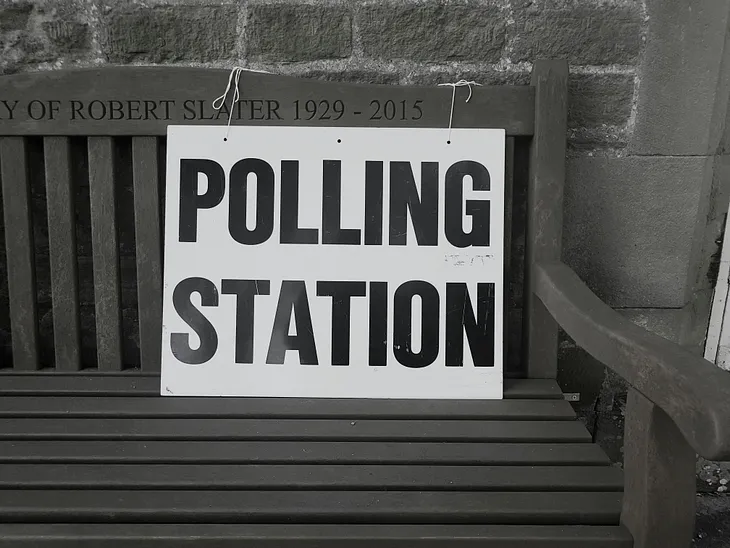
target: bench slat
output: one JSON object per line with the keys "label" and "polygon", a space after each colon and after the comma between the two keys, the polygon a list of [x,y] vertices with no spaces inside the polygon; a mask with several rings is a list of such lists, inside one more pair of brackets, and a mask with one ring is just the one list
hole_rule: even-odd
{"label": "bench slat", "polygon": [[159,417],[284,418],[412,418],[541,420],[574,420],[575,414],[568,401],[552,400],[471,400],[463,401],[441,400],[379,400],[337,399],[329,400],[286,398],[192,398],[186,397],[166,398],[160,397],[136,398],[122,397],[112,398],[88,396],[84,398],[51,396],[31,397],[19,397],[5,396],[0,401],[0,417],[85,417],[90,418],[113,417]]}
{"label": "bench slat", "polygon": [[414,492],[392,491],[219,491],[27,490],[0,490],[0,521],[63,522],[128,522],[139,521],[165,523],[386,523],[559,524],[618,525],[622,494],[611,492]]}
{"label": "bench slat", "polygon": [[162,308],[162,247],[158,171],[158,145],[156,137],[134,137],[132,143],[135,229],[140,349],[141,368],[145,371],[160,371]]}
{"label": "bench slat", "polygon": [[322,489],[373,490],[383,489],[412,490],[485,491],[622,491],[623,477],[620,469],[608,466],[535,466],[439,466],[409,465],[181,465],[39,464],[19,464],[0,466],[0,489],[220,489],[224,490],[265,489]]}
{"label": "bench slat", "polygon": [[[56,373],[49,375],[35,373],[20,375],[0,375],[0,395],[22,395],[35,396],[47,394],[82,396],[143,396],[158,395],[160,391],[160,380],[158,376],[143,376],[128,374],[69,375]],[[563,399],[562,392],[554,379],[505,379],[504,399]]]}
{"label": "bench slat", "polygon": [[102,370],[122,370],[121,323],[119,253],[116,216],[115,179],[112,137],[89,137],[88,142],[90,198],[94,277],[94,287],[98,368]]}
{"label": "bench slat", "polygon": [[223,418],[207,419],[163,419],[153,418],[135,419],[113,418],[18,418],[0,422],[0,438],[25,439],[126,439],[249,440],[339,440],[458,441],[462,440],[505,442],[521,441],[526,442],[591,442],[591,436],[579,421],[559,421],[397,420],[348,420],[234,419]]}
{"label": "bench slat", "polygon": [[357,548],[411,548],[416,545],[431,548],[584,548],[633,548],[633,538],[624,526],[569,526],[505,525],[323,525],[150,524],[121,525],[111,524],[0,524],[0,548],[35,548],[39,546],[50,548],[96,548],[101,537],[105,548],[201,548],[200,538],[205,538],[205,548]]}
{"label": "bench slat", "polygon": [[0,177],[2,181],[5,240],[13,357],[13,368],[20,370],[34,370],[39,367],[38,350],[38,327],[36,297],[33,234],[31,215],[30,188],[27,168],[26,149],[23,137],[5,137],[0,140]]}
{"label": "bench slat", "polygon": [[607,465],[611,462],[598,445],[590,443],[504,443],[380,442],[358,441],[354,442],[270,441],[257,442],[227,441],[174,441],[22,440],[10,441],[0,440],[0,463],[169,463],[221,464],[230,463],[257,463],[364,464],[368,463],[395,464],[406,463],[456,465]]}
{"label": "bench slat", "polygon": [[52,289],[53,321],[55,356],[55,367],[60,370],[80,370],[80,330],[76,240],[76,223],[74,203],[75,196],[71,175],[69,138],[65,137],[45,137],[44,142],[49,247]]}

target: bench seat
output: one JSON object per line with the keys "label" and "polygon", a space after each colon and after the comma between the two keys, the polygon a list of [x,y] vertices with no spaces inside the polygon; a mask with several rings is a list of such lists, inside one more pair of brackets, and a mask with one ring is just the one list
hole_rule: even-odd
{"label": "bench seat", "polygon": [[376,540],[384,547],[429,546],[630,547],[632,537],[619,523],[623,483],[622,474],[592,440],[553,380],[507,380],[503,401],[344,400],[172,398],[158,396],[159,377],[130,375],[100,376],[53,375],[53,382],[39,374],[2,376],[0,394],[0,546],[96,546],[101,538],[105,547],[147,546],[366,547]]}

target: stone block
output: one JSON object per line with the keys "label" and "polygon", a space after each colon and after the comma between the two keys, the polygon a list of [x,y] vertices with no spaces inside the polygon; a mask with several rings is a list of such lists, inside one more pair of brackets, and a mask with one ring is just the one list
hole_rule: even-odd
{"label": "stone block", "polygon": [[246,54],[254,58],[273,61],[303,61],[349,57],[352,52],[352,16],[349,8],[341,5],[321,5],[277,3],[275,4],[255,4],[248,7]]}
{"label": "stone block", "polygon": [[569,116],[568,120],[570,128],[585,127],[616,126],[623,126],[628,122],[631,112],[634,89],[634,78],[633,74],[589,73],[572,73],[569,80]]}
{"label": "stone block", "polygon": [[483,63],[495,63],[500,60],[505,40],[505,14],[495,5],[438,4],[431,2],[423,4],[372,4],[363,6],[357,16],[365,55],[380,59],[404,59],[420,61],[473,61]]}
{"label": "stone block", "polygon": [[602,3],[561,6],[536,0],[517,1],[514,10],[515,23],[511,28],[511,58],[512,62],[531,61],[542,58],[557,58],[566,59],[572,64],[584,65],[631,64],[636,61],[641,47],[642,18],[638,5]]}
{"label": "stone block", "polygon": [[[324,69],[311,69],[303,72],[294,72],[296,76],[304,78],[328,81],[383,85],[397,85],[400,81],[400,74],[392,72],[363,69],[346,69],[340,70],[334,69],[330,70]],[[286,73],[286,69],[281,72]]]}
{"label": "stone block", "polygon": [[682,307],[684,290],[703,180],[707,175],[707,157],[631,157],[615,158],[580,156],[569,160],[565,196],[563,257],[598,295],[613,307],[661,308]]}
{"label": "stone block", "polygon": [[89,25],[85,23],[76,21],[62,21],[61,20],[47,22],[42,25],[43,29],[51,42],[55,47],[59,53],[71,53],[81,51],[89,47],[90,38]]}
{"label": "stone block", "polygon": [[25,29],[27,25],[33,10],[33,5],[29,2],[18,2],[0,6],[0,32],[20,31]]}
{"label": "stone block", "polygon": [[201,62],[230,58],[234,52],[236,42],[237,8],[233,6],[164,5],[151,7],[125,5],[117,10],[113,8],[103,17],[102,50],[109,61],[125,63],[139,61],[156,63],[188,61]]}
{"label": "stone block", "polygon": [[[470,68],[463,70],[458,68],[447,70],[440,67],[436,69],[428,68],[422,69],[410,75],[408,79],[413,85],[435,86],[441,83],[453,82],[463,79],[477,82],[483,85],[529,85],[530,81],[530,72],[507,70],[495,70],[487,68],[482,70],[477,70]],[[444,91],[448,97],[451,93],[451,88],[445,88]]]}
{"label": "stone block", "polygon": [[641,71],[641,90],[638,100],[636,125],[630,148],[630,153],[646,155],[700,155],[716,153],[722,136],[730,87],[730,4],[725,0],[708,0],[700,7],[692,0],[646,0],[649,23]]}

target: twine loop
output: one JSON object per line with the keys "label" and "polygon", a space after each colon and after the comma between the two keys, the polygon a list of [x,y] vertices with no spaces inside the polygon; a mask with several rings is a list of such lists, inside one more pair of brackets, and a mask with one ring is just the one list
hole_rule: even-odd
{"label": "twine loop", "polygon": [[469,91],[469,95],[464,103],[468,103],[472,97],[473,91],[471,86],[479,86],[483,85],[474,81],[469,81],[462,79],[453,83],[442,83],[437,85],[452,88],[452,94],[450,112],[448,130],[448,143],[450,143],[452,130],[453,118],[455,102],[455,95],[457,87],[468,87]]}

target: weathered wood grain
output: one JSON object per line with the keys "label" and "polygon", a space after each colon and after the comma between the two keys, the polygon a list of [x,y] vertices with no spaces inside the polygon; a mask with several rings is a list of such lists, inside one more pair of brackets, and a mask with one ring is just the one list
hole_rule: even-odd
{"label": "weathered wood grain", "polygon": [[624,448],[624,468],[626,472],[626,487],[621,520],[633,535],[635,548],[685,548],[691,545],[694,532],[696,487],[695,480],[695,467],[696,455],[672,420],[664,412],[635,390],[631,390],[628,397]]}
{"label": "weathered wood grain", "polygon": [[75,196],[71,173],[69,141],[67,137],[45,137],[44,146],[49,248],[51,273],[55,356],[55,367],[60,370],[79,370],[81,366],[80,357],[80,337],[78,275],[76,241],[76,221],[74,204]]}
{"label": "weathered wood grain", "polygon": [[91,215],[94,279],[94,289],[98,368],[104,370],[122,370],[120,277],[119,266],[119,252],[116,219],[115,179],[112,137],[90,137],[88,142]]}
{"label": "weathered wood grain", "polygon": [[611,492],[502,492],[497,493],[384,491],[198,491],[178,490],[166,491],[102,490],[0,490],[0,521],[69,522],[109,522],[124,523],[153,520],[164,523],[377,523],[422,523],[501,524],[618,525],[622,494]]}
{"label": "weathered wood grain", "polygon": [[199,548],[204,537],[206,548],[238,548],[245,547],[270,548],[370,548],[374,545],[383,548],[525,548],[632,548],[631,536],[624,527],[615,526],[467,525],[440,525],[430,524],[408,525],[313,525],[271,524],[267,525],[203,524],[137,524],[133,526],[109,524],[37,524],[0,524],[0,548],[36,548],[41,545],[50,548],[76,548],[95,545],[99,538],[103,538],[105,548]]}
{"label": "weathered wood grain", "polygon": [[621,491],[623,487],[623,475],[620,469],[608,466],[457,466],[407,464],[401,465],[381,464],[337,465],[244,465],[158,464],[18,464],[0,466],[0,489],[151,489],[290,490],[377,490],[502,491]]}
{"label": "weathered wood grain", "polygon": [[384,441],[418,441],[561,442],[589,442],[592,437],[579,421],[520,421],[440,420],[364,419],[356,420],[298,419],[161,418],[14,418],[13,421],[0,421],[0,439],[35,439],[196,440],[268,440],[353,441],[357,440]]}
{"label": "weathered wood grain", "polygon": [[162,327],[162,247],[158,171],[158,154],[157,139],[153,137],[135,137],[132,144],[134,197],[137,277],[141,368],[145,371],[160,371]]}
{"label": "weathered wood grain", "polygon": [[597,445],[590,443],[558,443],[547,441],[539,443],[421,442],[382,442],[360,441],[349,442],[329,441],[213,441],[191,440],[168,441],[92,440],[0,440],[0,463],[125,463],[153,464],[167,463],[218,464],[236,463],[279,464],[303,463],[316,464],[410,464],[469,465],[524,465],[529,466],[552,465],[577,466],[610,464],[608,457]]}
{"label": "weathered wood grain", "polygon": [[34,370],[40,367],[38,352],[38,326],[36,296],[33,233],[31,214],[30,192],[25,143],[23,137],[5,137],[0,140],[0,177],[2,181],[5,239],[13,360],[13,367],[18,370]]}
{"label": "weathered wood grain", "polygon": [[564,61],[541,61],[534,64],[532,76],[532,85],[535,89],[535,134],[531,143],[530,173],[528,185],[525,272],[525,303],[523,311],[524,332],[524,359],[527,369],[527,376],[533,378],[555,378],[557,373],[557,325],[533,291],[535,280],[535,264],[543,261],[560,260],[562,239],[563,205],[563,190],[565,179],[567,124],[568,64]]}
{"label": "weathered wood grain", "polygon": [[379,418],[421,419],[425,418],[503,420],[576,420],[571,404],[564,400],[437,400],[302,399],[296,398],[200,398],[122,397],[110,398],[103,396],[71,397],[45,396],[39,397],[17,396],[4,396],[0,401],[0,418],[15,417],[111,417],[171,417],[202,418],[209,417],[232,418]]}

